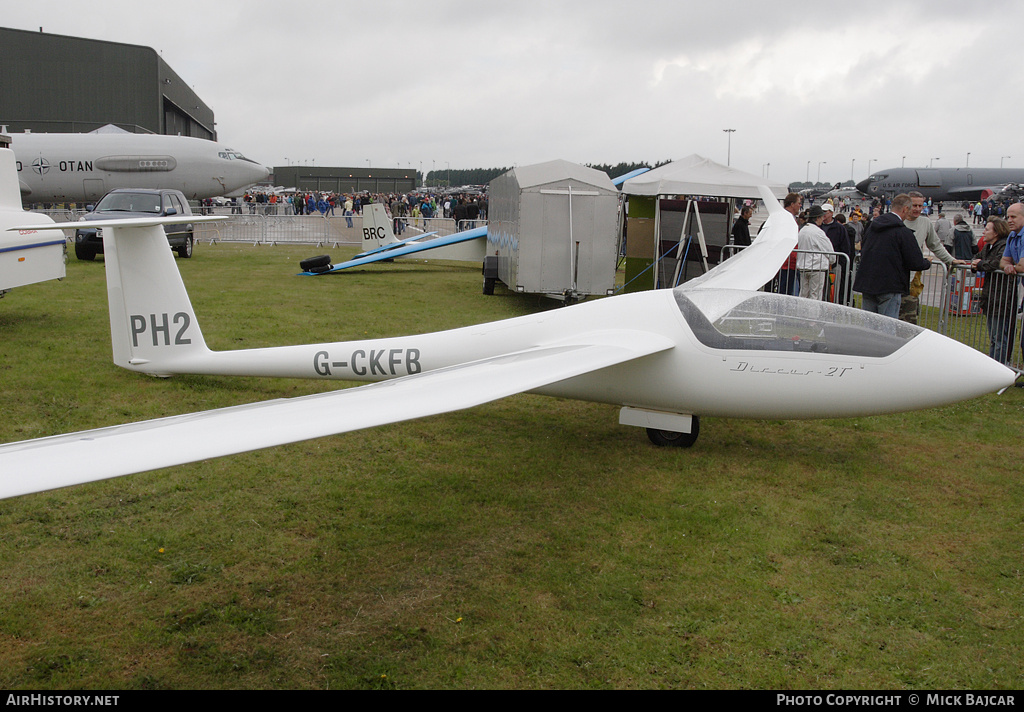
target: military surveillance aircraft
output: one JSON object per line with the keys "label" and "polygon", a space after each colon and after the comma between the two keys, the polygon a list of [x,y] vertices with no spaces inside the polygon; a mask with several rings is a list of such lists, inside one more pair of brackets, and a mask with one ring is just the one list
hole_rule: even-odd
{"label": "military surveillance aircraft", "polygon": [[881,197],[916,191],[935,201],[955,201],[978,200],[998,191],[1007,184],[1024,182],[1024,169],[1005,168],[890,168],[875,173],[856,185],[859,191],[871,197]]}
{"label": "military surveillance aircraft", "polygon": [[25,203],[88,202],[97,200],[110,190],[117,188],[171,188],[180,190],[191,200],[227,195],[265,179],[270,175],[268,169],[236,151],[216,142],[190,137],[132,133],[119,131],[114,133],[16,133],[11,135],[11,148],[16,155],[18,176],[22,198]]}
{"label": "military surveillance aircraft", "polygon": [[[502,321],[413,336],[217,352],[208,349],[161,226],[168,218],[88,223],[103,228],[114,362],[127,369],[153,375],[193,374],[242,375],[380,381],[371,385],[0,445],[0,497],[15,496],[468,408],[522,392],[620,405],[619,423],[647,428],[648,437],[658,445],[691,446],[698,437],[700,415],[752,418],[825,418],[886,413],[937,406],[1003,389],[1014,383],[1015,372],[975,350],[926,329],[867,312],[828,303],[754,291],[772,278],[797,243],[796,223],[766,188],[760,189],[771,215],[753,245],[709,272],[677,288],[623,295]],[[934,372],[957,372],[956,379],[934,379]]]}

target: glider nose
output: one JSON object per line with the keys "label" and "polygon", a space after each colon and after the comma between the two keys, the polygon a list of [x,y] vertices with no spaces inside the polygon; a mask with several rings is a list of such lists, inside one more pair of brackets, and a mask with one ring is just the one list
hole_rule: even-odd
{"label": "glider nose", "polygon": [[933,380],[934,393],[947,403],[970,399],[1001,390],[1012,385],[1017,377],[1017,373],[975,349],[931,331],[926,331],[917,338],[923,341],[918,352],[926,355],[918,364],[922,374],[926,374]]}

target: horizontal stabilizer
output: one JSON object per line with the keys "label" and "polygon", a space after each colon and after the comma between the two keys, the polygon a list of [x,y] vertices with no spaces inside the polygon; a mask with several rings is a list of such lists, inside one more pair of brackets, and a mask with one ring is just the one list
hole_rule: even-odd
{"label": "horizontal stabilizer", "polygon": [[672,348],[674,343],[666,337],[642,331],[611,330],[576,336],[572,342],[535,348],[365,386],[303,397],[277,400],[0,445],[0,499],[212,458],[463,409],[550,384]]}
{"label": "horizontal stabilizer", "polygon": [[8,228],[8,230],[23,230],[28,229],[41,230],[70,229],[85,228],[90,229],[111,227],[116,228],[126,228],[149,227],[159,225],[175,225],[185,223],[194,223],[224,221],[229,220],[228,216],[173,215],[149,218],[112,218],[106,219],[58,223],[47,225],[30,225]]}

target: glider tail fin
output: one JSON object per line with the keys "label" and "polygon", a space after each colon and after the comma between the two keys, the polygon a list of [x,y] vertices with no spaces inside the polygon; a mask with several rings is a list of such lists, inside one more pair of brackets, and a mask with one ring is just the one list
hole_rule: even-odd
{"label": "glider tail fin", "polygon": [[179,371],[174,364],[209,353],[179,271],[171,252],[163,226],[151,220],[129,220],[114,224],[102,223],[113,358],[116,365],[132,370],[164,376]]}
{"label": "glider tail fin", "polygon": [[14,152],[9,149],[0,149],[0,209],[22,211],[22,199]]}
{"label": "glider tail fin", "polygon": [[362,247],[363,253],[398,241],[394,233],[391,221],[382,204],[373,203],[363,207],[363,214]]}

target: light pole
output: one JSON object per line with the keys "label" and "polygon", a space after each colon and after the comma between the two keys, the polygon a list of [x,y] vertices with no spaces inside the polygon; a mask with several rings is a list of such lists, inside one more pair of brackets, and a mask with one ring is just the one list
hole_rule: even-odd
{"label": "light pole", "polygon": [[878,159],[869,159],[868,164],[868,174],[870,177],[871,173],[871,163],[873,162],[877,162]]}
{"label": "light pole", "polygon": [[902,156],[901,167],[905,167],[905,160],[906,156],[904,154],[903,158]]}
{"label": "light pole", "polygon": [[769,178],[770,176],[770,162],[766,164],[766,176],[764,177]]}
{"label": "light pole", "polygon": [[931,168],[934,160],[940,160],[939,156],[934,158],[931,158],[929,162],[929,168]]}
{"label": "light pole", "polygon": [[966,156],[966,160],[965,167],[969,167],[969,164],[970,152],[967,152]]}
{"label": "light pole", "polygon": [[1011,158],[1013,156],[1002,156],[1000,160],[1000,168],[1004,167],[1003,166],[1003,159],[1007,158]]}
{"label": "light pole", "polygon": [[723,132],[727,132],[728,137],[727,167],[731,165],[731,134],[737,130],[730,128],[726,128],[728,129],[723,129]]}
{"label": "light pole", "polygon": [[820,169],[823,164],[827,164],[827,161],[819,161],[818,164],[818,168],[816,184],[820,182]]}
{"label": "light pole", "polygon": [[805,182],[809,182],[809,168],[811,161],[809,160],[807,161],[805,177]]}
{"label": "light pole", "polygon": [[851,182],[854,178],[854,174],[855,158],[851,160]]}

